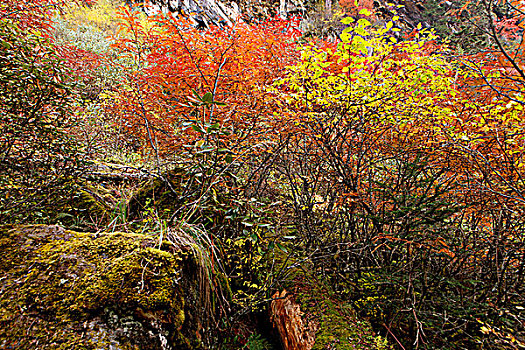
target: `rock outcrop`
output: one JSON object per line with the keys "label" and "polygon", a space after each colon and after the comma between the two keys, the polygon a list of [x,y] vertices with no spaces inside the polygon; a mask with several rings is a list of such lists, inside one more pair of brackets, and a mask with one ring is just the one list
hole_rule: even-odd
{"label": "rock outcrop", "polygon": [[251,23],[278,16],[282,18],[286,18],[291,15],[295,15],[299,14],[304,16],[309,8],[313,7],[315,2],[304,0],[246,0],[225,2],[220,0],[151,0],[144,3],[146,14],[151,15],[158,13],[170,13],[179,14],[192,20],[196,26],[203,28],[213,25],[224,26],[230,26],[239,21],[243,21]]}
{"label": "rock outcrop", "polygon": [[0,330],[0,348],[9,349],[197,349],[202,347],[201,332],[206,319],[210,319],[212,315],[208,314],[200,290],[197,272],[200,268],[190,248],[159,240],[147,235],[131,233],[81,233],[66,230],[58,226],[32,225],[0,229]]}

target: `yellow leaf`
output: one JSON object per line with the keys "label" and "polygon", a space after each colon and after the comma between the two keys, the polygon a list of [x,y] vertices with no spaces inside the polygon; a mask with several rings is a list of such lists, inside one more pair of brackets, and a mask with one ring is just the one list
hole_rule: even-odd
{"label": "yellow leaf", "polygon": [[364,8],[360,10],[359,13],[360,15],[369,16],[371,15],[371,13],[368,9]]}
{"label": "yellow leaf", "polygon": [[480,329],[480,331],[484,334],[488,334],[490,333],[490,329],[485,326],[482,326]]}

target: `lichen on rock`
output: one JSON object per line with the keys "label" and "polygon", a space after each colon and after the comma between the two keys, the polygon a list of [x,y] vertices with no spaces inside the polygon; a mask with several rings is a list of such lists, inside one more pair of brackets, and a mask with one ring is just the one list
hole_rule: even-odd
{"label": "lichen on rock", "polygon": [[186,321],[185,312],[188,308],[181,282],[183,269],[188,269],[187,264],[196,264],[187,251],[165,241],[159,248],[159,242],[151,237],[133,233],[107,233],[99,234],[72,232],[57,226],[35,226],[5,227],[0,230],[0,251],[3,258],[0,262],[0,348],[33,349],[97,349],[101,348],[124,349],[171,349],[200,348],[200,342],[191,337],[197,333],[196,326]]}

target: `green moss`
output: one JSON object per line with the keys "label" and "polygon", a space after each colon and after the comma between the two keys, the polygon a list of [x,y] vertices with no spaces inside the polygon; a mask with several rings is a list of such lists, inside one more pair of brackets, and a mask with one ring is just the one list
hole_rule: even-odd
{"label": "green moss", "polygon": [[313,350],[330,349],[346,350],[347,349],[378,350],[391,349],[385,338],[375,335],[369,322],[359,318],[350,303],[343,300],[334,292],[328,284],[313,272],[314,266],[306,261],[298,264],[296,259],[292,257],[288,258],[286,254],[276,251],[275,258],[275,265],[280,266],[286,261],[286,266],[302,266],[289,269],[286,281],[283,286],[286,290],[291,290],[304,315],[302,320],[311,325],[315,325],[316,332]]}
{"label": "green moss", "polygon": [[[192,224],[203,224],[207,230],[214,231],[228,229],[231,225],[226,225],[225,212],[230,209],[231,200],[229,192],[223,188],[215,188],[211,191],[205,190],[198,176],[182,169],[176,168],[165,172],[161,178],[149,179],[141,183],[128,202],[128,220],[137,220],[137,230],[150,219],[157,222],[167,222],[183,216],[185,221]],[[189,209],[188,203],[198,203],[195,211]],[[185,216],[191,212],[191,216]]]}
{"label": "green moss", "polygon": [[134,194],[130,200],[128,205],[130,218],[144,218],[148,216],[150,210],[155,210],[168,218],[180,205],[179,195],[182,190],[180,185],[186,180],[184,171],[179,169],[175,169],[168,172],[164,175],[164,179],[151,179],[142,183],[140,187]]}
{"label": "green moss", "polygon": [[87,181],[78,191],[78,200],[73,208],[81,214],[82,214],[96,218],[99,222],[105,222],[109,219],[117,204],[117,200],[110,192],[107,188],[99,184],[95,184]]}
{"label": "green moss", "polygon": [[217,273],[216,276],[218,284],[219,282],[219,287],[222,293],[222,294],[227,301],[231,301],[233,298],[233,293],[231,289],[230,282],[230,281],[227,276],[221,273]]}
{"label": "green moss", "polygon": [[0,263],[3,278],[0,282],[0,348],[30,349],[36,346],[43,348],[105,348],[112,343],[122,349],[162,349],[164,343],[186,348],[190,342],[183,333],[190,326],[185,323],[185,303],[183,290],[180,285],[182,266],[187,260],[173,246],[163,245],[163,250],[155,248],[157,241],[144,235],[129,233],[101,234],[100,235],[68,231],[56,226],[24,226],[14,229],[5,228],[0,231],[0,252],[3,258]]}
{"label": "green moss", "polygon": [[301,305],[301,309],[305,314],[309,322],[315,322],[318,326],[315,344],[313,349],[337,349],[341,350],[348,349],[378,350],[383,349],[388,349],[388,345],[385,339],[375,335],[371,328],[370,324],[366,321],[358,319],[356,314],[350,304],[342,301],[326,286],[320,281],[312,283],[311,275],[308,284],[300,283],[298,285],[297,302]]}

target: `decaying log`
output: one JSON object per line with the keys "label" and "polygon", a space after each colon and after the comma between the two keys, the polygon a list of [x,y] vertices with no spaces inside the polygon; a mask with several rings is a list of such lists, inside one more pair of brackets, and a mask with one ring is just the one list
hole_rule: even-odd
{"label": "decaying log", "polygon": [[276,292],[273,296],[270,309],[272,322],[275,328],[278,330],[282,345],[285,350],[311,350],[315,343],[315,335],[319,326],[313,321],[307,322],[299,306],[295,301],[292,294],[289,294],[285,289],[281,292]]}

